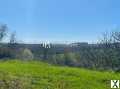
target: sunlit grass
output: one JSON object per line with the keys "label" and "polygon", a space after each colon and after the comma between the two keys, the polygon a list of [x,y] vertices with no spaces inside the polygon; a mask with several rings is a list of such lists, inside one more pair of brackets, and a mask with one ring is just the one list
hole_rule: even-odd
{"label": "sunlit grass", "polygon": [[[120,75],[119,73],[109,72],[101,72],[89,70],[77,68],[61,67],[49,65],[50,64],[34,61],[29,62],[15,61],[8,61],[4,62],[0,62],[0,79],[3,80],[9,81],[8,85],[12,80],[16,79],[19,81],[18,84],[19,85],[24,87],[18,88],[19,89],[110,89],[110,80],[113,79],[120,79]],[[0,88],[1,89],[8,89],[6,88]],[[15,89],[17,88],[12,88]]]}

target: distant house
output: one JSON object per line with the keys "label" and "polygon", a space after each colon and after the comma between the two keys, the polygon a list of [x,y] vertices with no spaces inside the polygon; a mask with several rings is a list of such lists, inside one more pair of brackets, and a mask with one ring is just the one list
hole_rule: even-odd
{"label": "distant house", "polygon": [[69,45],[73,47],[74,47],[87,46],[88,46],[88,43],[86,42],[76,42],[78,43],[73,43]]}
{"label": "distant house", "polygon": [[43,43],[39,46],[41,46],[45,48],[51,48],[51,44],[49,43]]}

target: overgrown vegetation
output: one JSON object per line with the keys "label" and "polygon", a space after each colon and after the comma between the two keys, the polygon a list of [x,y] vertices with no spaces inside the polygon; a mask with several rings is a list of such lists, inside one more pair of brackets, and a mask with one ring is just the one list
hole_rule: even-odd
{"label": "overgrown vegetation", "polygon": [[[61,46],[57,45],[57,47],[52,44],[37,44],[39,45],[31,44],[21,44],[17,41],[15,32],[14,34],[13,32],[10,37],[10,41],[11,42],[7,43],[2,42],[6,36],[8,31],[8,26],[4,24],[0,26],[0,60],[1,58],[0,65],[0,89],[95,89],[93,88],[100,89],[110,89],[110,80],[119,80],[120,76],[119,72],[120,70],[120,32],[118,31],[103,34],[102,39],[96,44],[89,44],[85,45],[85,44],[81,46],[80,44],[76,46],[71,46],[71,44],[67,45],[63,45]],[[103,72],[98,72],[95,70],[100,70]],[[64,66],[62,67],[58,67],[58,65]],[[86,70],[89,69],[94,69],[93,71],[91,70]],[[110,71],[108,72],[104,72],[105,70]],[[50,64],[53,64],[57,66],[53,66]],[[40,61],[44,61],[44,63],[40,62]],[[77,68],[71,68],[73,67],[79,67]],[[82,68],[88,68],[86,69],[80,69]],[[14,59],[18,59],[17,61]],[[71,67],[66,67],[69,66]]]}
{"label": "overgrown vegetation", "polygon": [[52,65],[36,61],[27,62],[21,61],[9,61],[3,62],[1,60],[0,65],[0,89],[110,89],[110,80],[113,79],[120,79],[120,75],[119,73],[109,72],[102,72],[92,71],[84,69],[73,68],[65,67],[52,66]]}
{"label": "overgrown vegetation", "polygon": [[82,67],[91,69],[104,70],[113,70],[118,72],[120,69],[120,33],[119,31],[115,31],[108,33],[104,33],[100,41],[96,44],[91,44],[80,46],[82,45],[77,46],[65,45],[61,47],[60,48],[58,43],[57,47],[54,47],[54,44],[40,44],[36,46],[35,45],[34,43],[33,45],[27,44],[20,44],[18,40],[17,42],[16,35],[16,33],[14,32],[10,35],[10,39],[9,43],[3,43],[2,40],[4,40],[4,36],[5,38],[8,32],[8,28],[7,25],[3,25],[5,24],[1,25],[0,26],[0,42],[1,40],[0,47],[0,59],[18,59],[26,61],[33,60],[38,59],[36,60],[40,60],[53,64],[58,65],[71,66],[78,67]]}

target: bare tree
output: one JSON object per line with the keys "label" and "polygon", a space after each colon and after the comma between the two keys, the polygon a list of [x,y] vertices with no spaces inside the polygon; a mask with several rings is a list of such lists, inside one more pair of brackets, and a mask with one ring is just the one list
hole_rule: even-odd
{"label": "bare tree", "polygon": [[14,44],[17,43],[16,36],[16,32],[13,32],[10,37],[10,44]]}
{"label": "bare tree", "polygon": [[112,36],[112,33],[110,32],[106,32],[102,34],[102,38],[101,38],[99,43],[108,48],[108,47],[112,46],[111,45],[114,41],[112,40],[114,40]]}
{"label": "bare tree", "polygon": [[0,27],[0,41],[2,41],[2,40],[7,34],[7,30],[8,28],[6,24],[1,24]]}
{"label": "bare tree", "polygon": [[112,33],[112,37],[113,37],[115,42],[120,42],[120,31],[115,31],[113,32]]}
{"label": "bare tree", "polygon": [[103,33],[103,39],[101,41],[104,43],[119,43],[120,41],[120,31],[110,31],[112,32],[107,32]]}

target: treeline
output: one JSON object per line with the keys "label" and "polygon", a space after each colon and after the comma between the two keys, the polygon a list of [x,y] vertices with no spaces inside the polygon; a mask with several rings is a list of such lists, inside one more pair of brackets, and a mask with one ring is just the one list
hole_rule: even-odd
{"label": "treeline", "polygon": [[102,36],[101,40],[96,44],[88,46],[80,47],[80,48],[78,47],[79,50],[75,51],[70,51],[67,47],[67,51],[66,48],[63,53],[59,54],[49,55],[51,57],[48,57],[47,61],[50,63],[62,65],[74,66],[78,67],[82,67],[92,69],[106,70],[110,70],[119,71],[120,69],[120,32],[118,31],[112,31],[114,32],[104,33]]}
{"label": "treeline", "polygon": [[[0,59],[5,59],[3,60],[8,59],[17,59],[26,60],[30,60],[34,58],[33,54],[30,49],[28,49],[24,47],[18,47],[16,46],[20,43],[19,42],[16,37],[16,33],[15,32],[9,33],[9,29],[7,25],[5,24],[0,24]],[[9,40],[7,41],[9,42],[4,42],[4,38],[6,38],[7,36]]]}
{"label": "treeline", "polygon": [[[1,25],[0,26],[0,59],[18,59],[27,61],[30,60],[39,60],[47,62],[53,64],[58,65],[71,66],[78,67],[82,67],[91,69],[108,70],[112,70],[119,71],[120,69],[120,31],[116,31],[105,33],[103,34],[101,40],[100,38],[99,42],[93,45],[82,46],[74,47],[64,46],[66,47],[60,48],[63,50],[59,52],[55,50],[57,49],[55,48],[45,48],[43,45],[43,47],[39,49],[39,46],[35,48],[34,46],[32,47],[28,47],[28,45],[24,46],[18,46],[20,45],[16,38],[16,34],[14,32],[10,34],[9,41],[7,44],[5,44],[2,42],[6,36],[8,32],[8,28],[7,25],[3,25],[5,24]],[[59,46],[58,49],[60,49]]]}

